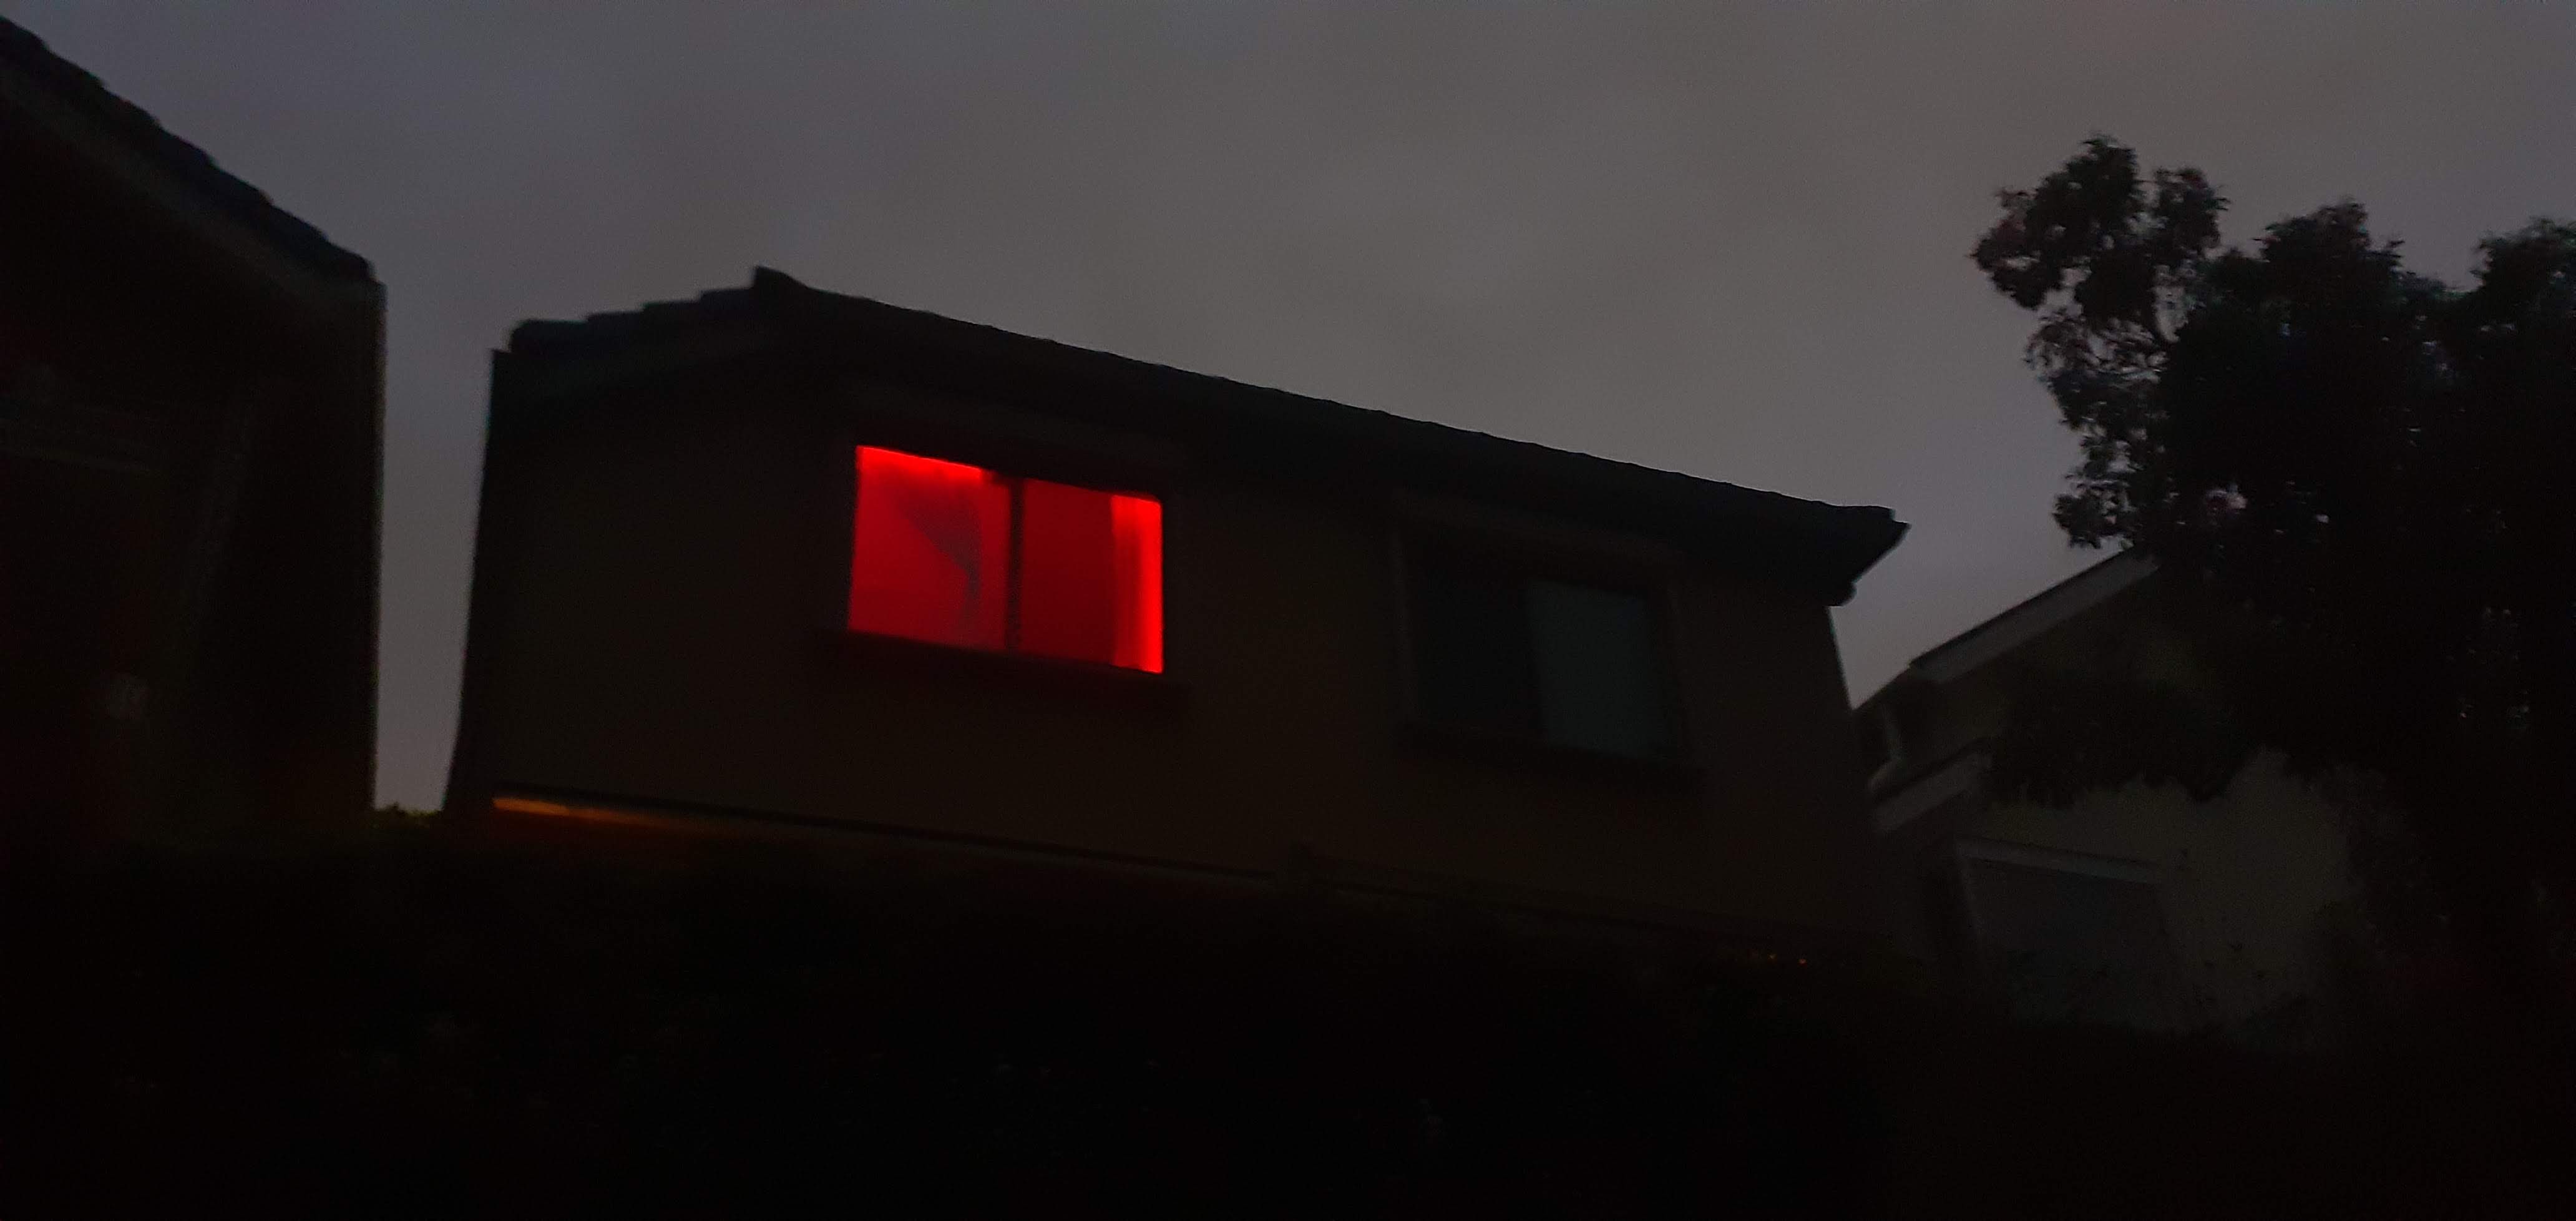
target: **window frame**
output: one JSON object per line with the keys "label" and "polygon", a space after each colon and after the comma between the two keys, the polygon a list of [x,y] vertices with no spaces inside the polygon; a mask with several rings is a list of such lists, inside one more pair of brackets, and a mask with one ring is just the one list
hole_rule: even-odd
{"label": "window frame", "polygon": [[1957,948],[1992,1002],[2010,1011],[2009,981],[1998,959],[2001,952],[1993,928],[1993,896],[1982,891],[1972,867],[1982,863],[2144,887],[2156,916],[2160,938],[2148,951],[2161,961],[2165,984],[2172,990],[2158,993],[2157,999],[2177,1021],[2184,1015],[2188,1002],[2180,990],[2184,977],[2170,889],[2171,871],[2155,863],[2011,841],[1955,835],[1947,846],[1948,872],[1956,889],[1965,943]]}
{"label": "window frame", "polygon": [[[812,624],[836,658],[859,661],[872,673],[956,675],[962,673],[1105,694],[1141,694],[1148,703],[1164,703],[1179,693],[1170,575],[1176,569],[1170,543],[1173,472],[1162,465],[990,431],[900,416],[855,420],[827,430],[820,452],[811,607]],[[1012,647],[989,649],[851,629],[848,625],[855,540],[856,452],[861,447],[884,448],[926,458],[975,466],[1015,480],[1039,480],[1094,491],[1151,498],[1162,507],[1163,630],[1161,671],[1028,652]],[[1006,636],[1015,642],[1018,588],[1016,521]],[[1020,497],[1014,492],[1012,515],[1018,518]]]}
{"label": "window frame", "polygon": [[[1681,561],[1677,554],[1621,536],[1605,536],[1504,512],[1400,496],[1389,541],[1393,578],[1398,726],[1405,737],[1420,744],[1504,761],[1546,768],[1615,773],[1670,785],[1695,786],[1704,775],[1691,729],[1684,680],[1685,643],[1678,589]],[[1663,678],[1657,700],[1673,747],[1666,755],[1633,755],[1549,740],[1542,731],[1525,734],[1452,724],[1426,715],[1421,687],[1416,589],[1423,553],[1437,549],[1501,568],[1521,581],[1552,580],[1643,595]]]}

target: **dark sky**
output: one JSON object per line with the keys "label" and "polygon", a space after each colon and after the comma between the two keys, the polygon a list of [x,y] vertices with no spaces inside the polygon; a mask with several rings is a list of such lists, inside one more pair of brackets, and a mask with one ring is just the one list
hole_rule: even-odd
{"label": "dark sky", "polygon": [[2028,321],[1987,289],[1964,257],[2002,185],[2033,181],[2102,129],[2158,164],[2199,164],[2237,204],[2229,236],[2349,193],[2429,271],[2462,276],[2475,238],[2540,213],[2576,214],[2576,5],[2227,3],[1253,5],[651,3],[0,0],[4,12],[378,268],[390,296],[381,781],[387,800],[435,804],[451,737],[487,358],[516,320],[608,310],[743,283],[758,262],[835,289],[1261,384],[1818,499],[1893,506],[1914,531],[1837,615],[1851,687],[1863,695],[1915,653],[2089,561],[2057,536],[2046,512],[2074,446],[2018,358]]}

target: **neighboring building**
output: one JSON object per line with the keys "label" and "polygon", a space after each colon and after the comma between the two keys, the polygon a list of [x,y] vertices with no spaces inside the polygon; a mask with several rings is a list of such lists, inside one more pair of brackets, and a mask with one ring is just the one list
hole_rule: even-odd
{"label": "neighboring building", "polygon": [[1876,823],[1900,874],[1900,927],[1907,942],[1962,998],[2035,1021],[2092,1021],[2170,1033],[2212,1032],[2249,1043],[2308,1047],[2328,1038],[2339,1003],[2338,954],[2353,886],[2347,835],[2349,796],[2288,774],[2275,754],[2256,753],[2218,795],[2200,801],[2173,783],[2091,793],[2062,808],[1996,799],[1984,784],[1991,747],[2031,676],[2072,673],[2115,657],[2124,671],[2189,690],[2207,690],[2189,647],[2155,612],[2152,562],[2126,553],[2105,560],[1917,658],[1856,711]]}
{"label": "neighboring building", "polygon": [[0,706],[0,766],[10,831],[88,836],[152,822],[322,817],[361,812],[372,802],[381,416],[382,292],[364,259],[336,247],[16,26],[0,20]]}
{"label": "neighboring building", "polygon": [[460,728],[447,808],[733,826],[819,823],[862,837],[1415,893],[1739,932],[1785,947],[1878,945],[1885,930],[1829,611],[1903,532],[1887,510],[1827,506],[1248,386],[812,289],[763,268],[748,287],[576,322],[527,322],[496,356]]}

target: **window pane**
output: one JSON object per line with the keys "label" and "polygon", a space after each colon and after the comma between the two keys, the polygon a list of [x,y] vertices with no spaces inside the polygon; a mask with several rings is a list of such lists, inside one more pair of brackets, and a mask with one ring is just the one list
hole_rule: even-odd
{"label": "window pane", "polygon": [[1115,581],[1122,598],[1119,619],[1119,635],[1114,664],[1156,673],[1163,671],[1163,594],[1162,513],[1159,501],[1140,496],[1120,495],[1112,496],[1113,534],[1116,547]]}
{"label": "window pane", "polygon": [[871,447],[859,447],[849,617],[849,629],[986,649],[1004,647],[1010,488],[1000,477],[980,468]]}
{"label": "window pane", "polygon": [[1995,861],[1974,860],[1967,867],[1968,884],[1985,947],[2014,1014],[2030,1020],[2095,1021],[2149,1029],[2171,1028],[2178,1016],[2171,969],[2173,963],[2155,889],[2146,883]]}
{"label": "window pane", "polygon": [[1106,493],[1029,479],[1023,485],[1020,613],[1018,647],[1034,654],[1107,663],[1115,648],[1114,546],[1110,497]]}
{"label": "window pane", "polygon": [[1853,723],[1857,735],[1862,775],[1866,778],[1873,777],[1890,761],[1888,715],[1882,707],[1862,716],[1855,716]]}
{"label": "window pane", "polygon": [[1427,721],[1466,728],[1533,735],[1539,731],[1538,700],[1530,658],[1529,618],[1520,577],[1436,554],[1420,555],[1409,574],[1415,613],[1413,642],[1420,713]]}
{"label": "window pane", "polygon": [[1149,498],[1109,493],[1039,480],[1023,482],[1018,648],[1033,654],[1161,671],[1161,627],[1160,505]]}
{"label": "window pane", "polygon": [[1534,665],[1545,738],[1562,744],[1634,756],[1668,755],[1671,749],[1661,661],[1650,603],[1641,594],[1535,579],[1527,591]]}

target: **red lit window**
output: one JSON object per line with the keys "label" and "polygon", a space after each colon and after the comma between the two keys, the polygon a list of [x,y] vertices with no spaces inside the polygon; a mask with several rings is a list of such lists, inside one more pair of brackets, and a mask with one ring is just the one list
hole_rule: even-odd
{"label": "red lit window", "polygon": [[1161,505],[1154,499],[1002,474],[972,466],[862,445],[856,450],[857,482],[848,622],[849,629],[980,649],[1012,651],[1155,672],[1162,671]]}

